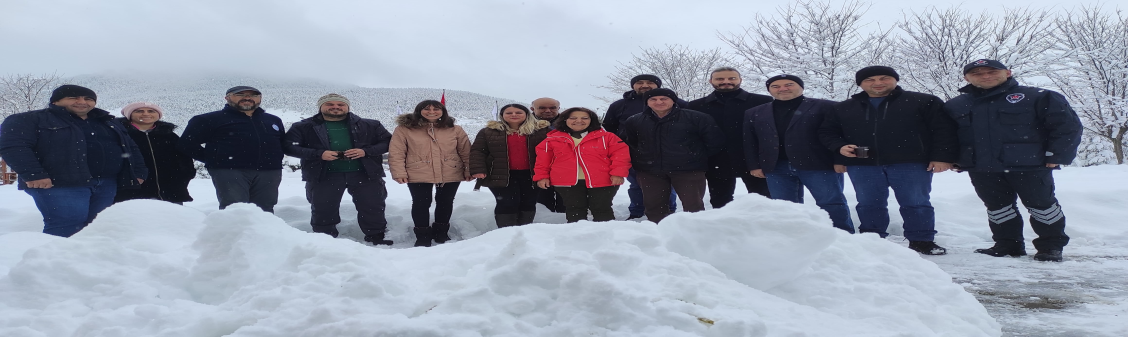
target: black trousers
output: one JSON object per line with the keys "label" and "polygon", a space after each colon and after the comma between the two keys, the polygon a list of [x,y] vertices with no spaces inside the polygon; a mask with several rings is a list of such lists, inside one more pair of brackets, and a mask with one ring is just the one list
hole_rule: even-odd
{"label": "black trousers", "polygon": [[449,223],[451,217],[453,206],[453,202],[460,182],[448,182],[439,184],[429,183],[408,183],[408,187],[412,198],[411,216],[415,227],[426,227],[430,226],[430,207],[433,201],[436,205],[435,212],[435,223]]}
{"label": "black trousers", "polygon": [[672,213],[669,207],[669,200],[672,189],[677,191],[678,197],[682,204],[683,210],[687,212],[695,212],[704,210],[704,195],[706,191],[705,171],[668,172],[649,172],[637,171],[636,178],[642,188],[645,209],[644,213],[650,221],[657,223]]}
{"label": "black trousers", "polygon": [[263,171],[248,169],[207,169],[216,191],[220,209],[224,209],[234,203],[253,203],[264,211],[273,213],[278,200],[278,191],[282,174],[281,169]]}
{"label": "black trousers", "polygon": [[536,211],[537,193],[531,179],[532,170],[509,170],[509,182],[507,186],[503,187],[489,187],[489,189],[496,199],[494,214],[517,214],[523,211]]}
{"label": "black trousers", "polygon": [[706,170],[705,175],[712,208],[717,209],[722,207],[733,200],[736,186],[736,179],[739,177],[743,182],[748,192],[762,195],[770,198],[767,182],[766,178],[759,178],[752,176],[746,171],[736,176],[731,169],[724,168]]}
{"label": "black trousers", "polygon": [[565,213],[565,206],[564,201],[560,194],[554,189],[556,188],[551,186],[546,189],[537,189],[537,202],[545,206],[549,211],[557,213]]}
{"label": "black trousers", "polygon": [[587,215],[589,210],[592,215],[592,220],[596,222],[609,221],[614,220],[615,216],[612,207],[612,201],[620,186],[616,185],[612,186],[593,188],[587,188],[585,180],[579,180],[575,186],[565,187],[560,186],[556,187],[566,208],[566,218],[569,223],[576,222],[587,219]]}
{"label": "black trousers", "polygon": [[341,222],[340,213],[340,205],[345,191],[351,196],[358,215],[357,218],[359,226],[366,237],[376,235],[382,235],[386,232],[387,222],[385,215],[387,191],[384,180],[380,177],[371,180],[365,172],[357,172],[331,172],[325,173],[321,181],[307,181],[305,187],[307,200],[311,205],[312,214],[311,223],[314,232],[325,233],[336,236],[338,232],[335,226]]}
{"label": "black trousers", "polygon": [[1039,236],[1032,241],[1038,251],[1051,250],[1060,250],[1068,244],[1069,238],[1064,232],[1065,224],[1064,214],[1054,194],[1055,187],[1051,169],[1034,171],[988,172],[969,172],[972,184],[977,194],[987,208],[989,223],[995,242],[1023,242],[1023,220],[1017,209],[1016,199],[1020,199],[1028,211],[1032,229]]}

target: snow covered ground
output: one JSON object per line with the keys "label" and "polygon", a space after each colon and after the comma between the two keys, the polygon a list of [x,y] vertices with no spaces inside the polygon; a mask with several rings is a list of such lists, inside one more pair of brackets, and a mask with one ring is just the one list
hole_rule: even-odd
{"label": "snow covered ground", "polygon": [[[40,234],[41,219],[29,196],[11,186],[0,186],[0,336],[768,336],[1128,336],[1128,165],[1065,169],[1057,173],[1058,194],[1069,220],[1067,231],[1073,238],[1063,263],[1039,263],[1028,258],[993,258],[971,252],[991,244],[986,216],[965,175],[944,172],[935,178],[933,200],[938,216],[938,243],[949,248],[949,256],[921,257],[905,247],[895,210],[890,238],[848,234],[831,228],[827,215],[812,204],[797,205],[744,194],[724,209],[672,216],[661,224],[626,222],[564,224],[564,215],[540,212],[534,225],[497,230],[492,223],[492,195],[464,183],[455,201],[453,243],[427,248],[411,248],[409,194],[405,186],[389,183],[388,217],[393,248],[364,246],[350,201],[343,202],[340,240],[309,232],[309,209],[297,173],[286,174],[275,216],[241,204],[220,212],[209,180],[195,180],[190,188],[197,201],[180,206],[155,201],[131,201],[110,207],[88,228],[68,240]],[[616,196],[616,212],[625,219],[626,190]]]}

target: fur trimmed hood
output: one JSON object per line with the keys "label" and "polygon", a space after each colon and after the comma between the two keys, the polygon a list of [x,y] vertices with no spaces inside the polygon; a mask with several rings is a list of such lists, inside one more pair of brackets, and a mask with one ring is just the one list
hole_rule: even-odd
{"label": "fur trimmed hood", "polygon": [[[416,117],[413,113],[409,113],[398,116],[395,121],[398,126],[400,126],[413,129],[426,127],[429,122],[422,118]],[[433,124],[435,128],[450,128],[454,126],[455,118],[449,116],[443,118],[438,122]]]}

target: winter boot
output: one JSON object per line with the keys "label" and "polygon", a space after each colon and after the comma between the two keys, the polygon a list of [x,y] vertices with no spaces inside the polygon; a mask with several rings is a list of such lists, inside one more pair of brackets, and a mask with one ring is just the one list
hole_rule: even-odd
{"label": "winter boot", "polygon": [[928,255],[946,255],[946,249],[939,246],[932,241],[910,241],[909,248],[921,254]]}
{"label": "winter boot", "polygon": [[390,246],[393,245],[393,241],[385,239],[385,234],[381,233],[382,234],[370,235],[366,235],[364,239],[365,241],[373,244],[374,245],[386,245]]}
{"label": "winter boot", "polygon": [[1061,250],[1039,250],[1032,258],[1037,261],[1050,262],[1061,262],[1063,259]]}
{"label": "winter boot", "polygon": [[518,225],[524,225],[532,223],[534,220],[536,212],[535,211],[521,211],[518,216],[518,222],[517,220]]}
{"label": "winter boot", "polygon": [[498,228],[502,228],[507,227],[514,226],[518,224],[518,214],[495,214],[495,221]]}
{"label": "winter boot", "polygon": [[1015,242],[996,242],[995,245],[990,248],[982,249],[976,249],[975,253],[985,254],[996,257],[1010,256],[1015,257],[1023,256],[1027,255],[1025,248],[1024,242],[1017,241]]}
{"label": "winter boot", "polygon": [[416,247],[430,247],[432,239],[432,231],[431,227],[427,226],[417,226],[413,228],[413,230],[416,236],[416,241],[414,245]]}
{"label": "winter boot", "polygon": [[448,223],[436,223],[438,222],[432,224],[432,233],[434,241],[438,244],[444,243],[450,240],[449,234],[450,224]]}
{"label": "winter boot", "polygon": [[339,235],[338,228],[337,230],[336,225],[330,225],[326,226],[312,226],[312,231],[316,233],[323,233],[331,236],[336,239]]}

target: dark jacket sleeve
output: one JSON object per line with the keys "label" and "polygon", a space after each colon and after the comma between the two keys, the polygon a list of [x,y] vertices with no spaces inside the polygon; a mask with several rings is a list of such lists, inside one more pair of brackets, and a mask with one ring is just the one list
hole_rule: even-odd
{"label": "dark jacket sleeve", "polygon": [[[174,152],[173,154],[173,160],[177,168],[176,176],[178,181],[186,182],[196,177],[197,174],[193,159],[192,158],[178,149],[169,149]],[[174,143],[172,144],[178,144],[180,137],[173,132],[170,137],[173,137]]]}
{"label": "dark jacket sleeve", "polygon": [[285,133],[283,152],[287,155],[301,159],[312,160],[321,160],[321,155],[325,150],[319,150],[311,147],[304,141],[310,137],[316,138],[316,135],[306,135],[306,131],[312,131],[310,127],[312,124],[307,123],[293,124],[290,130]]}
{"label": "dark jacket sleeve", "polygon": [[210,124],[204,115],[199,115],[190,119],[184,130],[178,143],[178,148],[184,153],[196,160],[205,163],[210,163],[212,158],[208,157],[205,150],[201,145],[208,142],[207,134],[211,128]]}
{"label": "dark jacket sleeve", "polygon": [[612,133],[617,134],[620,128],[620,120],[619,116],[622,112],[622,101],[616,101],[611,104],[608,108],[602,122],[602,125],[605,130]]}
{"label": "dark jacket sleeve", "polygon": [[0,155],[13,170],[18,173],[21,181],[31,181],[49,178],[45,168],[41,165],[34,151],[37,141],[37,126],[35,122],[35,116],[25,113],[8,116],[0,126]]}
{"label": "dark jacket sleeve", "polygon": [[[755,130],[755,125],[752,121],[754,112],[752,108],[744,112],[744,117],[742,125],[743,131],[743,149],[745,156],[745,171],[761,169],[759,161],[758,140]],[[739,165],[739,163],[734,163],[734,165]]]}
{"label": "dark jacket sleeve", "polygon": [[1045,126],[1048,131],[1048,138],[1045,146],[1048,152],[1053,154],[1046,157],[1046,163],[1059,164],[1070,164],[1075,158],[1083,131],[1080,119],[1068,103],[1064,96],[1056,92],[1050,92],[1044,99],[1037,103],[1036,107]]}
{"label": "dark jacket sleeve", "polygon": [[144,180],[149,179],[148,174],[149,170],[145,163],[143,155],[138,146],[128,134],[129,133],[119,131],[119,138],[120,136],[128,148],[129,154],[128,160],[134,177]]}
{"label": "dark jacket sleeve", "polygon": [[699,112],[699,131],[704,137],[705,144],[710,157],[721,152],[725,149],[725,137],[719,126],[717,125],[712,116]]}
{"label": "dark jacket sleeve", "polygon": [[488,174],[488,159],[489,151],[488,138],[489,128],[482,128],[477,134],[474,141],[471,145],[469,159],[469,171],[471,175],[478,174]]}
{"label": "dark jacket sleeve", "polygon": [[929,161],[952,163],[958,162],[958,143],[957,126],[955,122],[944,110],[944,102],[937,97],[932,97],[927,110],[929,127],[931,132],[931,152],[929,155]]}
{"label": "dark jacket sleeve", "polygon": [[629,119],[624,122],[618,132],[612,132],[618,137],[626,144],[627,144],[629,148],[633,148],[637,146],[638,139],[636,134],[635,136],[635,128]]}
{"label": "dark jacket sleeve", "polygon": [[836,108],[830,108],[827,112],[821,125],[818,131],[818,136],[821,143],[834,154],[834,164],[841,165],[845,163],[845,157],[841,155],[840,150],[844,145],[849,145],[842,136],[842,128]]}
{"label": "dark jacket sleeve", "polygon": [[366,156],[376,156],[381,157],[388,152],[391,138],[391,134],[386,129],[379,121],[372,121],[368,123],[371,125],[371,131],[373,135],[373,143],[367,146],[362,146],[361,149],[365,152]]}

